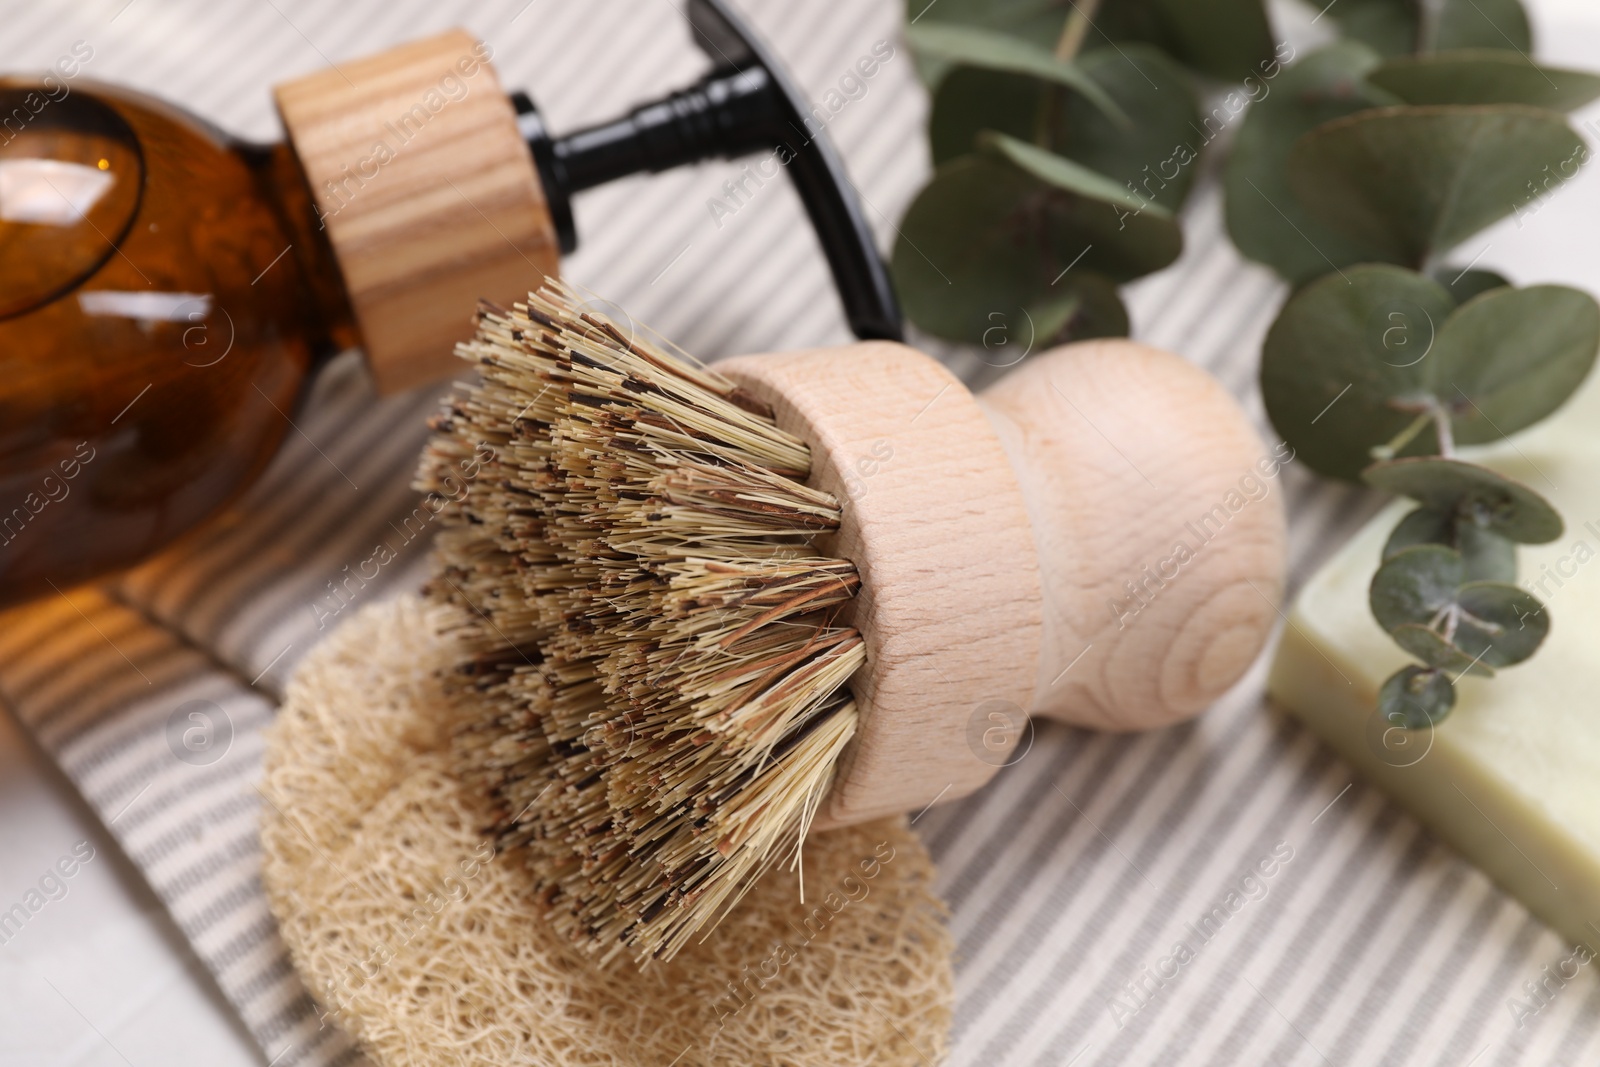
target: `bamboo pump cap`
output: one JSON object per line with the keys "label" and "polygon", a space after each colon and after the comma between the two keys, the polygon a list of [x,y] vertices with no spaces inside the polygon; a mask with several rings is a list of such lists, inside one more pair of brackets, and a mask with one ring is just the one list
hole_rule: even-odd
{"label": "bamboo pump cap", "polygon": [[350,304],[364,341],[367,360],[380,393],[392,393],[447,376],[459,368],[451,350],[466,330],[478,298],[512,302],[559,269],[559,243],[530,152],[519,134],[515,111],[489,63],[490,48],[458,29],[282,84],[275,91],[278,109],[309,184],[316,208],[342,271]]}
{"label": "bamboo pump cap", "polygon": [[805,100],[772,54],[724,0],[690,0],[685,10],[692,40],[709,57],[713,67],[693,84],[608,122],[553,138],[527,94],[505,95],[490,64],[491,48],[458,29],[278,86],[276,101],[340,268],[378,389],[388,393],[447,376],[458,368],[451,349],[466,333],[479,298],[508,306],[558,273],[560,255],[577,247],[570,196],[621,177],[716,158],[780,150],[833,275],[847,319],[856,337],[900,339],[900,315],[893,290],[850,181],[824,133],[807,124]]}

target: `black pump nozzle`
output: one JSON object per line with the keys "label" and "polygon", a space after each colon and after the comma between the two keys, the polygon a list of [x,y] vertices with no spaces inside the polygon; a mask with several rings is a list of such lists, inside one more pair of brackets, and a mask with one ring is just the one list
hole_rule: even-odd
{"label": "black pump nozzle", "polygon": [[714,62],[714,68],[696,83],[614,121],[552,139],[528,95],[513,93],[520,125],[538,168],[563,254],[578,245],[569,198],[574,193],[636,172],[655,172],[711,158],[732,158],[762,151],[777,151],[790,173],[826,256],[852,332],[860,339],[903,339],[900,311],[887,274],[841,162],[821,131],[808,129],[804,100],[757,38],[723,0],[689,0],[688,15],[695,41]]}

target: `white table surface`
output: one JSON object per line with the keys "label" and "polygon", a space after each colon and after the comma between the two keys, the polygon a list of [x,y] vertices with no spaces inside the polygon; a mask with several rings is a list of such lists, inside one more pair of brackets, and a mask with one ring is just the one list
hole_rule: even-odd
{"label": "white table surface", "polygon": [[221,1067],[256,1065],[266,1062],[135,868],[122,857],[95,817],[46,755],[37,750],[9,716],[0,715],[0,911],[18,903],[62,857],[85,841],[94,849],[93,857],[64,882],[66,893],[46,905],[0,949],[0,1067],[117,1067],[188,1064]]}
{"label": "white table surface", "polygon": [[[0,714],[0,912],[19,901],[59,859],[82,841],[93,846],[95,857],[66,882],[67,893],[41,910],[18,935],[0,947],[0,1067],[143,1067],[156,1064],[259,1065],[266,1062],[133,867],[126,862],[74,790],[8,717]],[[1481,252],[1479,265],[1505,271],[1519,284],[1558,280],[1600,294],[1600,253],[1593,239],[1600,231],[1600,170],[1592,165],[1531,218],[1502,222],[1465,245],[1466,258]],[[1582,68],[1600,66],[1600,4],[1595,0],[1525,0],[1534,18],[1540,61]],[[1308,31],[1309,14],[1291,4],[1275,4],[1275,16],[1297,38]],[[1573,116],[1590,145],[1600,145],[1600,105]],[[69,22],[86,18],[80,7],[53,0]],[[10,22],[5,10],[22,0],[0,1],[0,26]],[[140,11],[133,9],[124,32],[137,33]],[[97,48],[116,48],[115,35],[97,36]]]}

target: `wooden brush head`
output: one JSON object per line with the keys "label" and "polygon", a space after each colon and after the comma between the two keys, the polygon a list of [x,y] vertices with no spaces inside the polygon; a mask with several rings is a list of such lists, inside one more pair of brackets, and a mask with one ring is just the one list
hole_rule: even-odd
{"label": "wooden brush head", "polygon": [[[973,791],[1009,759],[1030,711],[1107,728],[1151,727],[1196,712],[1241,674],[1269,629],[1283,562],[1282,509],[1266,490],[1263,450],[1233,402],[1210,378],[1174,357],[1122,341],[1077,346],[1038,356],[980,399],[929,357],[889,342],[734,360],[708,370],[648,331],[601,313],[556,282],[511,309],[484,306],[476,338],[458,351],[483,374],[444,405],[417,483],[442,503],[438,569],[429,590],[463,658],[449,685],[457,772],[489,794],[497,813],[492,832],[506,848],[526,847],[530,873],[557,929],[599,957],[669,958],[729,911],[773,864],[795,865],[808,830],[912,810]],[[1210,514],[1215,528],[1185,556],[1173,547]]]}
{"label": "wooden brush head", "polygon": [[852,823],[965,795],[987,782],[1025,731],[1023,712],[1101,729],[1147,729],[1199,713],[1241,676],[1267,639],[1283,584],[1285,511],[1272,483],[1282,459],[1260,441],[1234,399],[1211,377],[1174,355],[1121,339],[1068,345],[1033,357],[978,397],[922,352],[887,342],[732,359],[715,368],[773,404],[779,425],[812,445],[812,484],[844,502],[842,527],[821,549],[855,562],[863,585],[847,620],[866,638],[867,661],[851,680],[861,720],[816,827]]}

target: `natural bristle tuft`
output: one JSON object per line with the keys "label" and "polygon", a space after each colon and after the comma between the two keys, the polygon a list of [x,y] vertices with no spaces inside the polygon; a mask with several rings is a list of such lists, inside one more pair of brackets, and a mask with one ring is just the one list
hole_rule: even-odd
{"label": "natural bristle tuft", "polygon": [[840,503],[805,484],[811,457],[806,443],[778,428],[765,401],[582,302],[564,283],[552,282],[511,310],[481,306],[477,335],[457,352],[480,369],[482,384],[462,386],[437,419],[417,485],[447,498],[430,596],[466,608],[473,622],[464,638],[473,655],[452,681],[460,718],[454,747],[459,771],[497,800],[501,844],[527,847],[554,925],[601,957],[669,958],[733,907],[761,874],[779,861],[792,864],[857,721],[845,684],[866,658],[862,637],[837,618],[860,584],[852,563],[820,554],[810,542],[840,525]]}

